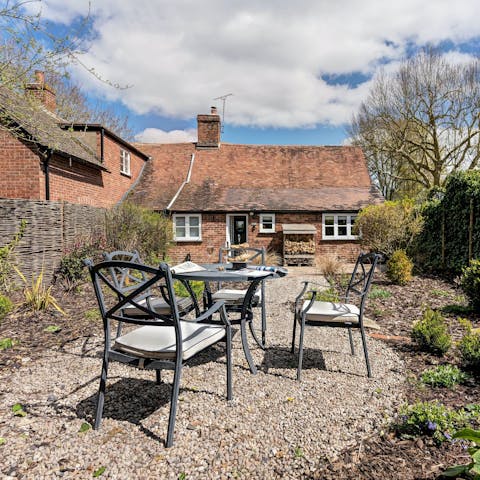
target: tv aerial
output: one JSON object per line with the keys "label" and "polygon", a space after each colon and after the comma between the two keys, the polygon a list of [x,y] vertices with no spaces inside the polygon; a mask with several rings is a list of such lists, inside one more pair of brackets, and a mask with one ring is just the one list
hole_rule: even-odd
{"label": "tv aerial", "polygon": [[214,98],[214,100],[221,100],[222,102],[222,114],[221,129],[221,133],[225,132],[224,131],[224,127],[225,109],[226,101],[229,96],[233,96],[233,93],[228,93],[230,94],[227,94]]}

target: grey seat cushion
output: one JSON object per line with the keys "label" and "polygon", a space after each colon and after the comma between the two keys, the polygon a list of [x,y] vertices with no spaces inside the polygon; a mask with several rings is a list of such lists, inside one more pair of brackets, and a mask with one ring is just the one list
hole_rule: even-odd
{"label": "grey seat cushion", "polygon": [[[150,306],[157,314],[167,315],[171,314],[171,308],[169,304],[161,297],[150,297]],[[179,312],[183,312],[189,309],[192,305],[192,299],[189,297],[176,297],[177,305]],[[137,316],[146,315],[146,313],[137,307],[133,305],[129,305],[124,307],[124,311],[125,315],[133,317]],[[137,302],[139,305],[147,307],[147,302],[145,298]]]}
{"label": "grey seat cushion", "polygon": [[[221,300],[225,300],[227,305],[235,305],[242,304],[245,296],[247,292],[247,289],[221,289],[216,292],[212,294],[212,300],[215,301]],[[258,289],[255,293],[253,298],[253,302],[256,303],[260,302],[261,298],[261,289]]]}
{"label": "grey seat cushion", "polygon": [[[114,349],[122,352],[145,358],[166,359],[174,359],[176,348],[175,331],[173,326],[142,326],[116,339],[114,345]],[[183,359],[186,360],[205,348],[215,343],[224,337],[226,333],[224,326],[180,321],[183,341]]]}
{"label": "grey seat cushion", "polygon": [[[360,311],[358,307],[354,305],[335,302],[315,301],[306,315],[306,321],[317,322],[321,322],[358,323]],[[310,301],[308,300],[303,302],[302,311],[306,309]]]}

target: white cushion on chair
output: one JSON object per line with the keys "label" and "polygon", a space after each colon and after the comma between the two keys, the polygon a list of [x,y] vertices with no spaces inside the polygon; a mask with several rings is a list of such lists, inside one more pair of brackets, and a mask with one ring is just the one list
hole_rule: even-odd
{"label": "white cushion on chair", "polygon": [[[334,302],[319,301],[315,301],[306,315],[306,321],[319,322],[337,322],[342,323],[346,322],[351,323],[358,323],[359,316],[360,312],[358,307],[354,305]],[[302,312],[306,309],[310,302],[309,299],[303,302]]]}
{"label": "white cushion on chair", "polygon": [[[242,290],[240,289],[221,289],[216,292],[212,294],[212,300],[215,301],[221,300],[225,300],[227,305],[242,304],[245,296],[247,292],[247,289]],[[253,299],[253,303],[258,303],[261,298],[261,289],[258,289],[255,293]]]}
{"label": "white cushion on chair", "polygon": [[[171,307],[163,298],[159,297],[150,297],[150,306],[156,313],[166,315],[171,315]],[[179,312],[182,312],[188,309],[192,304],[192,299],[189,297],[176,297]],[[146,312],[145,312],[133,305],[129,305],[123,309],[126,316],[130,316],[134,317],[137,316],[146,315]],[[144,306],[148,309],[146,299],[143,299],[137,302],[139,305]]]}
{"label": "white cushion on chair", "polygon": [[[174,359],[176,350],[175,331],[173,326],[143,326],[123,335],[115,340],[114,349],[140,357],[146,358],[169,359]],[[183,341],[183,359],[186,360],[205,348],[215,343],[224,337],[226,333],[224,326],[180,321]]]}

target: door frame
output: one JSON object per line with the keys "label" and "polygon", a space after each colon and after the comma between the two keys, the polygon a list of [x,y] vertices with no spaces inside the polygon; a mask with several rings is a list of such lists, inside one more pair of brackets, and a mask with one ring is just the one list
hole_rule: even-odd
{"label": "door frame", "polygon": [[246,213],[238,213],[234,214],[226,214],[226,239],[225,243],[228,248],[232,244],[230,236],[230,232],[233,219],[233,217],[238,217],[240,216],[245,217],[246,225],[246,240],[245,240],[248,244],[248,219],[249,215]]}

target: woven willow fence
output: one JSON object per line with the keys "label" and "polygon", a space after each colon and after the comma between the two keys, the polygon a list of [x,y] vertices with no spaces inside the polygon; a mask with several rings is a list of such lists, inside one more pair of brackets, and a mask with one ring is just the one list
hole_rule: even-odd
{"label": "woven willow fence", "polygon": [[0,245],[4,245],[10,241],[18,230],[22,219],[26,220],[27,224],[24,236],[14,251],[14,261],[28,279],[33,274],[37,275],[43,268],[46,279],[50,281],[65,250],[72,246],[76,240],[90,234],[102,234],[104,230],[104,222],[105,210],[96,207],[72,204],[64,202],[42,201],[15,199],[0,199]]}

